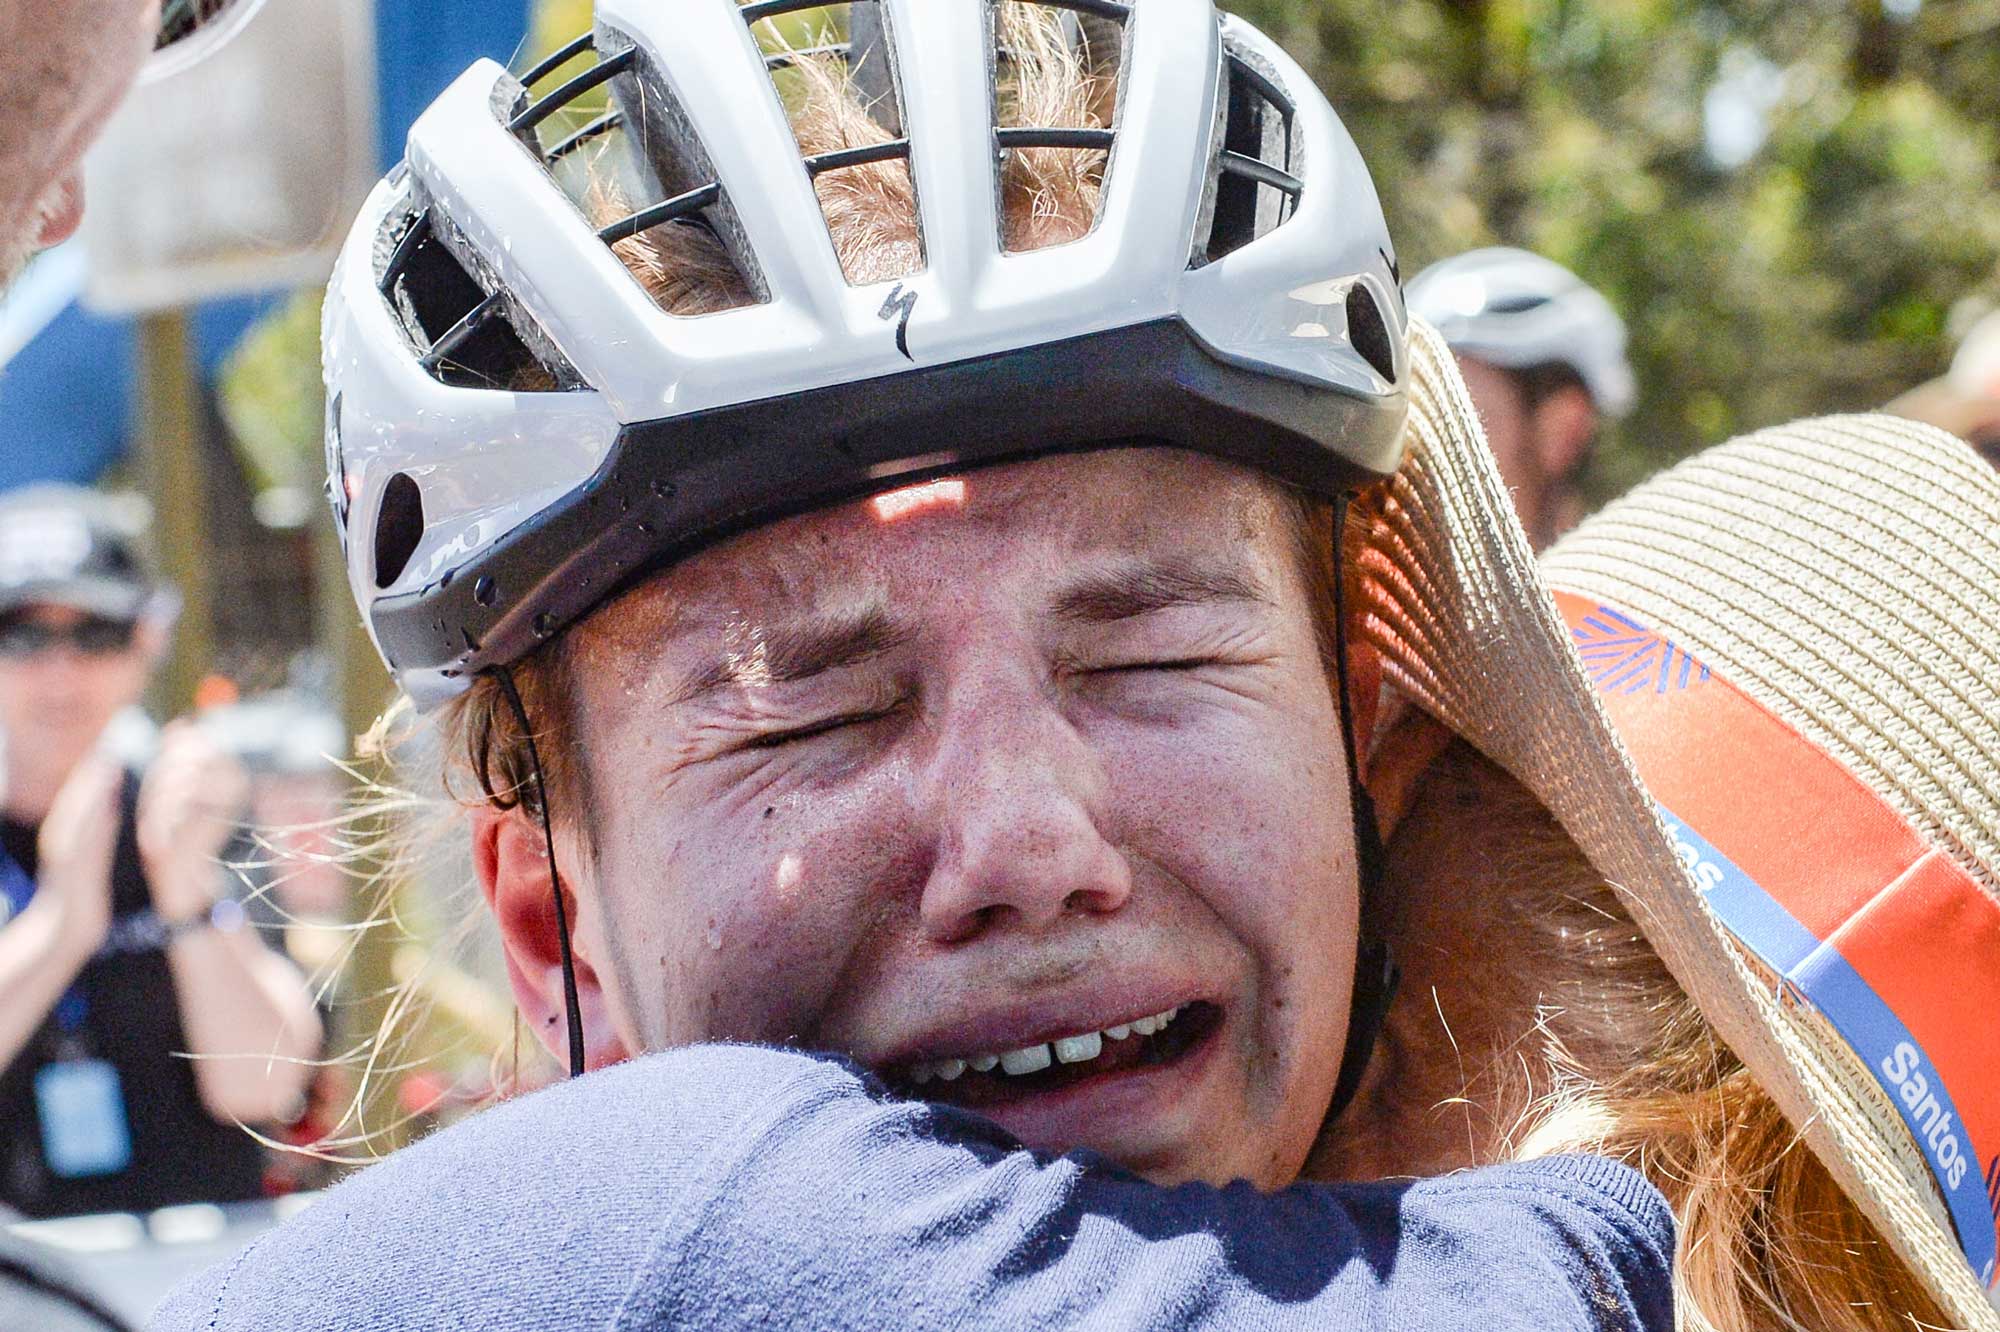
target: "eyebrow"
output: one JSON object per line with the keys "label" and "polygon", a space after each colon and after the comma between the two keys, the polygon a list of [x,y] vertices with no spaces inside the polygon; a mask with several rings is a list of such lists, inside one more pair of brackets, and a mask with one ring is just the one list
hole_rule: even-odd
{"label": "eyebrow", "polygon": [[1272,603],[1262,583],[1250,572],[1233,561],[1207,556],[1179,554],[1146,561],[1135,560],[1084,575],[1065,586],[1054,599],[1053,610],[1058,619],[1079,623],[1111,623],[1175,607],[1226,602]]}
{"label": "eyebrow", "polygon": [[670,707],[686,704],[725,687],[759,687],[798,682],[884,655],[907,643],[913,637],[910,628],[896,624],[884,609],[878,606],[822,615],[756,630],[754,640],[744,649],[731,651],[683,680],[670,699]]}

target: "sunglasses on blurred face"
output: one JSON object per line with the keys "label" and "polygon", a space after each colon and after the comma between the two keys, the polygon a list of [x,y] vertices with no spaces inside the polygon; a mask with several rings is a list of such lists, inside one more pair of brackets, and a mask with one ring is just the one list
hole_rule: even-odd
{"label": "sunglasses on blurred face", "polygon": [[0,659],[23,660],[40,656],[66,645],[80,655],[95,657],[109,656],[130,649],[136,636],[136,623],[91,615],[70,625],[58,625],[37,620],[16,618],[0,622]]}

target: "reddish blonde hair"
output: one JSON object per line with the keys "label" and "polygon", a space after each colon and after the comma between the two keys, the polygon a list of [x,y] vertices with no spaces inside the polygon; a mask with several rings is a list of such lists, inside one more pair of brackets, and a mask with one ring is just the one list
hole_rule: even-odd
{"label": "reddish blonde hair", "polygon": [[[1332,1177],[1371,1167],[1421,1173],[1560,1152],[1591,1152],[1623,1160],[1643,1172],[1668,1197],[1681,1227],[1676,1273],[1680,1325],[1731,1332],[1886,1332],[1947,1326],[1938,1305],[1840,1188],[1672,978],[1618,895],[1533,795],[1463,741],[1455,739],[1423,776],[1410,815],[1390,840],[1389,939],[1410,972],[1385,1032],[1384,1064],[1393,1075],[1372,1081],[1354,1115],[1328,1128],[1310,1169]],[[1476,886],[1474,900],[1438,898],[1425,837],[1449,837],[1477,867],[1462,875]],[[1411,1125],[1404,1158],[1386,1164],[1380,1142],[1389,1129]]]}

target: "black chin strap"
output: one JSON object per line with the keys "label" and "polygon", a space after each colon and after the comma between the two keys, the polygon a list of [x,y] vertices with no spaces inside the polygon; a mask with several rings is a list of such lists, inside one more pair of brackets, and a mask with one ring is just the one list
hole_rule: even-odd
{"label": "black chin strap", "polygon": [[1342,736],[1346,755],[1361,907],[1356,966],[1343,1058],[1327,1120],[1337,1119],[1356,1096],[1398,986],[1399,974],[1377,920],[1382,905],[1386,860],[1373,803],[1361,780],[1350,689],[1343,548],[1350,494],[1336,504],[1333,530],[1336,679]]}
{"label": "black chin strap", "polygon": [[556,918],[567,1023],[569,1076],[574,1077],[584,1073],[583,1029],[576,980],[570,929],[557,865],[548,795],[543,770],[530,721],[510,670],[503,664],[492,669],[521,729],[530,761],[536,803],[544,836]]}

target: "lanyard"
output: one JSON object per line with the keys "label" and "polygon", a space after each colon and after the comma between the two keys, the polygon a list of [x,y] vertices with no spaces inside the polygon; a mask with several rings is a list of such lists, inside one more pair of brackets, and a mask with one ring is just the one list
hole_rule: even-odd
{"label": "lanyard", "polygon": [[[12,920],[25,910],[35,895],[37,885],[26,870],[5,849],[0,849],[0,892],[4,892],[9,909],[7,919]],[[88,1015],[87,1000],[80,981],[71,985],[58,1002],[53,1012],[58,1026],[66,1036],[74,1036],[82,1030]]]}

